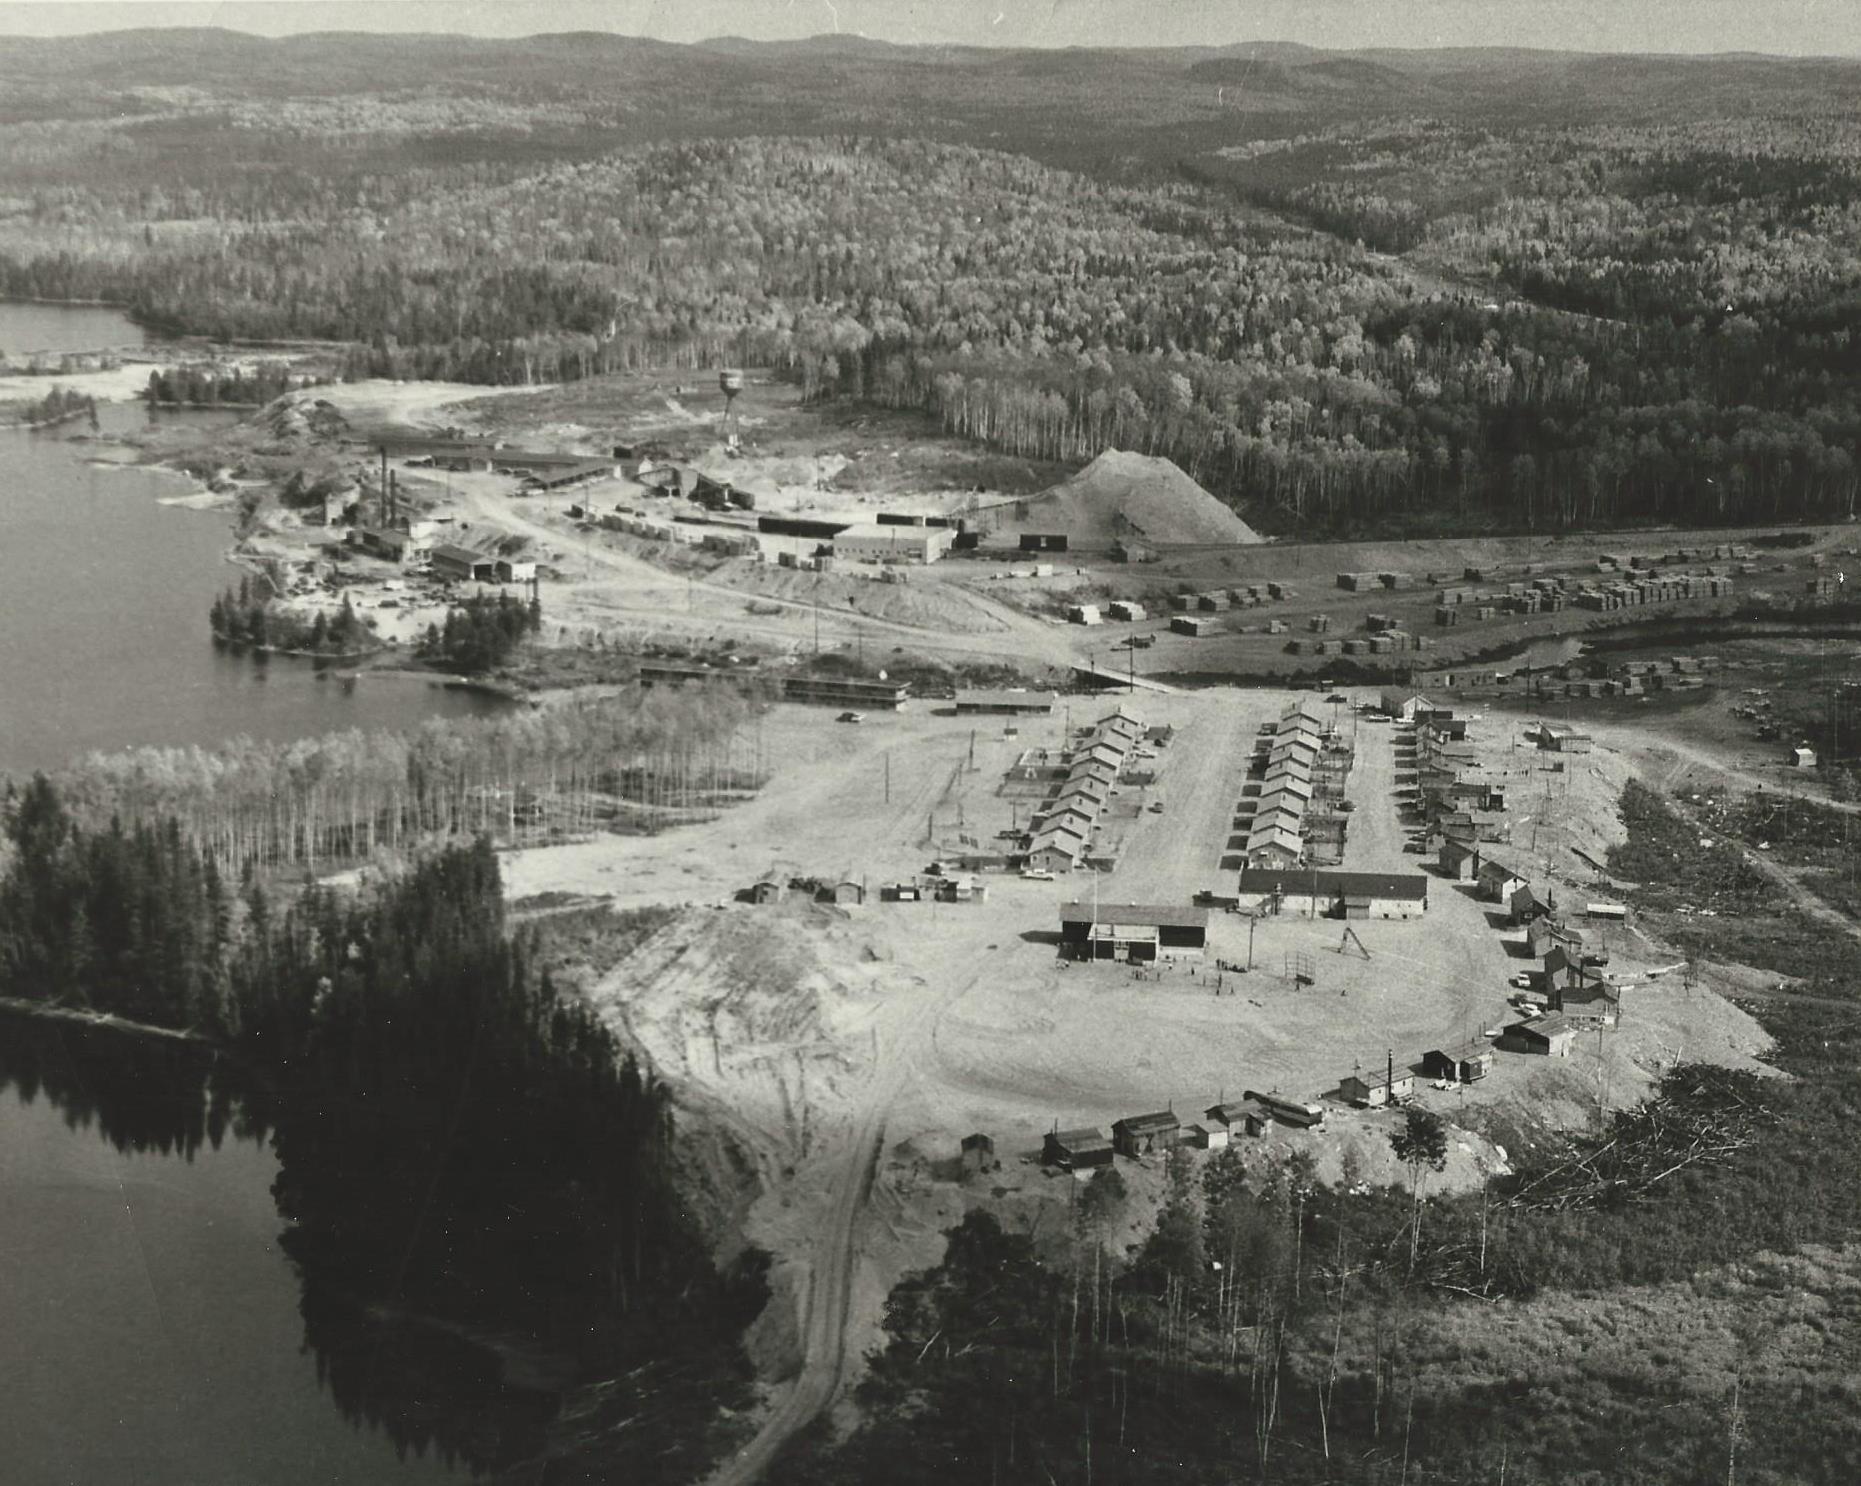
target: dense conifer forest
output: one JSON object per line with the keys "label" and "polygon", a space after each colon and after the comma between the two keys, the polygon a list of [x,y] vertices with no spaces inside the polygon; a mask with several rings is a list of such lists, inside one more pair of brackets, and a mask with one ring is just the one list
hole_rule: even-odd
{"label": "dense conifer forest", "polygon": [[[138,1042],[114,1030],[82,1055],[104,1086],[70,1080],[74,1051],[32,1059],[16,1044],[0,1062],[0,1081],[52,1081],[52,1096],[124,1148],[191,1150],[230,1131],[270,1141],[282,1168],[274,1186],[287,1252],[303,1276],[305,1327],[346,1410],[368,1417],[389,1355],[419,1374],[439,1362],[406,1355],[422,1337],[365,1320],[370,1306],[436,1317],[559,1353],[604,1377],[716,1346],[726,1373],[744,1300],[709,1269],[669,1188],[670,1107],[664,1093],[577,997],[563,994],[540,965],[538,934],[509,927],[497,865],[488,841],[448,848],[360,894],[314,887],[283,896],[253,876],[230,882],[171,818],[87,832],[42,775],[6,802],[7,863],[0,881],[0,997],[91,1010],[204,1035],[233,1061],[184,1044]],[[524,1420],[391,1413],[374,1418],[405,1443],[437,1445],[477,1467],[508,1466],[515,1442],[537,1448],[535,1398]],[[36,1035],[9,1019],[10,1044]]]}

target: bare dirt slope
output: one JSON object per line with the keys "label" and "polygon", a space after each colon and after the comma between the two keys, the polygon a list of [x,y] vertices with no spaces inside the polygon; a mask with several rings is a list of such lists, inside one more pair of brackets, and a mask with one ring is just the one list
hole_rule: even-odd
{"label": "bare dirt slope", "polygon": [[1028,518],[1016,524],[1030,530],[1066,530],[1080,544],[1106,544],[1120,537],[1132,537],[1159,544],[1256,543],[1263,540],[1233,512],[1202,488],[1170,460],[1109,449],[1075,475],[1029,502]]}
{"label": "bare dirt slope", "polygon": [[[849,728],[821,710],[778,707],[763,724],[776,773],[759,798],[715,821],[653,838],[614,839],[510,854],[508,892],[692,905],[593,988],[595,1003],[677,1090],[687,1129],[714,1122],[748,1153],[760,1186],[738,1211],[740,1236],[772,1254],[772,1304],[749,1338],[768,1392],[757,1436],[716,1478],[730,1486],[751,1480],[787,1439],[843,1397],[882,1335],[884,1299],[901,1274],[936,1262],[944,1233],[967,1206],[984,1205],[1036,1238],[1063,1225],[1069,1182],[1038,1167],[1040,1135],[1053,1125],[1098,1125],[1170,1105],[1186,1119],[1250,1086],[1317,1098],[1357,1067],[1410,1066],[1429,1048],[1501,1022],[1520,936],[1462,885],[1433,880],[1425,920],[1353,924],[1370,958],[1343,945],[1336,921],[1213,915],[1209,958],[1137,980],[1127,966],[1066,964],[1056,957],[1057,905],[1092,885],[990,876],[987,900],[973,903],[747,904],[733,896],[769,869],[864,878],[870,891],[967,841],[989,844],[1028,809],[1003,783],[1015,757],[1105,713],[1120,700],[1179,731],[1156,762],[1166,811],[1125,814],[1126,854],[1098,890],[1121,899],[1176,901],[1215,881],[1248,740],[1292,695],[1257,689],[1069,702],[1050,719],[974,719],[920,705]],[[1510,1130],[1567,1127],[1631,1100],[1681,1056],[1750,1065],[1766,1041],[1750,1018],[1719,996],[1663,978],[1631,991],[1617,1032],[1585,1037],[1567,1060],[1502,1056],[1491,1077],[1467,1090],[1419,1092],[1458,1126],[1438,1191],[1475,1185],[1506,1159],[1477,1129],[1490,1117]],[[1321,1131],[1278,1131],[1249,1147],[1251,1160],[1304,1150],[1325,1180],[1400,1181],[1387,1136],[1400,1114],[1333,1107]],[[1533,877],[1580,895],[1590,870],[1569,846],[1607,841],[1609,802],[1629,766],[1600,749],[1525,857]],[[1390,729],[1363,727],[1350,793],[1365,824],[1347,866],[1423,868],[1399,847],[1397,747]],[[1488,717],[1474,727],[1493,768],[1535,781],[1539,760],[1511,746],[1517,718]],[[960,1140],[973,1131],[991,1134],[1003,1170],[966,1183],[953,1170]],[[1628,937],[1611,946],[1622,970],[1661,964],[1661,950]],[[1155,1162],[1128,1165],[1135,1188],[1156,1180]],[[1317,983],[1300,987],[1290,970],[1302,955]]]}

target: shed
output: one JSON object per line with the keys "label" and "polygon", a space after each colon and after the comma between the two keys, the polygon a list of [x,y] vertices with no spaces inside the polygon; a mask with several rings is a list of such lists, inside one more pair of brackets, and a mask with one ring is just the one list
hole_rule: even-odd
{"label": "shed", "polygon": [[1062,1131],[1056,1128],[1047,1134],[1043,1143],[1042,1162],[1046,1164],[1072,1170],[1111,1165],[1115,1156],[1112,1144],[1096,1126]]}
{"label": "shed", "polygon": [[1119,1153],[1132,1158],[1167,1150],[1180,1143],[1181,1121],[1172,1111],[1166,1111],[1123,1118],[1113,1124],[1112,1131],[1113,1148]]}
{"label": "shed", "polygon": [[760,904],[780,902],[786,892],[786,884],[773,876],[759,881],[750,888],[750,897],[752,902]]}
{"label": "shed", "polygon": [[1200,1149],[1219,1149],[1227,1147],[1230,1141],[1230,1131],[1226,1125],[1217,1123],[1210,1124],[1196,1123],[1189,1126],[1189,1139],[1191,1144]]}
{"label": "shed", "polygon": [[1483,1040],[1476,1040],[1453,1046],[1431,1050],[1424,1054],[1422,1064],[1424,1075],[1430,1078],[1465,1083],[1481,1079],[1490,1071],[1494,1057],[1491,1045]]}
{"label": "shed", "polygon": [[1498,1041],[1498,1046],[1504,1050],[1536,1055],[1567,1056],[1577,1036],[1577,1030],[1562,1014],[1554,1014],[1526,1019],[1507,1027]]}
{"label": "shed", "polygon": [[866,888],[862,881],[850,878],[843,878],[833,883],[829,891],[832,902],[839,904],[864,904],[866,897]]}
{"label": "shed", "polygon": [[1817,768],[1818,761],[1816,751],[1807,744],[1803,744],[1792,750],[1792,766],[1799,768]]}
{"label": "shed", "polygon": [[963,1138],[961,1145],[961,1168],[965,1175],[982,1173],[998,1169],[1001,1163],[995,1158],[993,1138],[985,1133],[974,1133]]}

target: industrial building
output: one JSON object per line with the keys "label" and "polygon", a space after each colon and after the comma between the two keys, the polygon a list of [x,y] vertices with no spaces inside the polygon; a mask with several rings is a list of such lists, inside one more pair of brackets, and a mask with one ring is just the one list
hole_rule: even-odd
{"label": "industrial building", "polygon": [[849,526],[832,537],[833,555],[837,558],[856,561],[923,565],[935,562],[944,556],[951,546],[954,534],[947,528],[883,525],[873,523]]}
{"label": "industrial building", "polygon": [[430,559],[435,575],[452,580],[465,581],[495,582],[497,577],[497,560],[490,556],[454,544],[441,544],[433,548]]}
{"label": "industrial building", "polygon": [[1426,913],[1428,878],[1420,874],[1394,874],[1316,869],[1287,870],[1247,867],[1240,873],[1239,896],[1242,911],[1344,918],[1405,919]]}
{"label": "industrial building", "polygon": [[1080,959],[1150,961],[1165,955],[1202,953],[1207,945],[1208,908],[1137,904],[1070,902],[1060,908],[1062,943],[1065,951]]}

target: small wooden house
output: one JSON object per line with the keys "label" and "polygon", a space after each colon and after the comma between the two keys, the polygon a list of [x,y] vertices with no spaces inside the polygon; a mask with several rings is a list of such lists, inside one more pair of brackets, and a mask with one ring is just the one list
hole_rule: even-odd
{"label": "small wooden house", "polygon": [[1226,1125],[1214,1122],[1206,1123],[1197,1123],[1189,1126],[1189,1141],[1195,1148],[1212,1150],[1226,1148],[1230,1142],[1230,1130]]}
{"label": "small wooden house", "polygon": [[1347,1101],[1360,1106],[1372,1108],[1382,1107],[1408,1097],[1414,1093],[1414,1077],[1408,1070],[1397,1070],[1392,1078],[1388,1071],[1380,1070],[1374,1073],[1352,1075],[1340,1080],[1340,1092]]}
{"label": "small wooden house", "polygon": [[781,902],[786,890],[786,884],[780,880],[772,877],[758,881],[750,888],[750,898],[753,903],[764,904]]}

